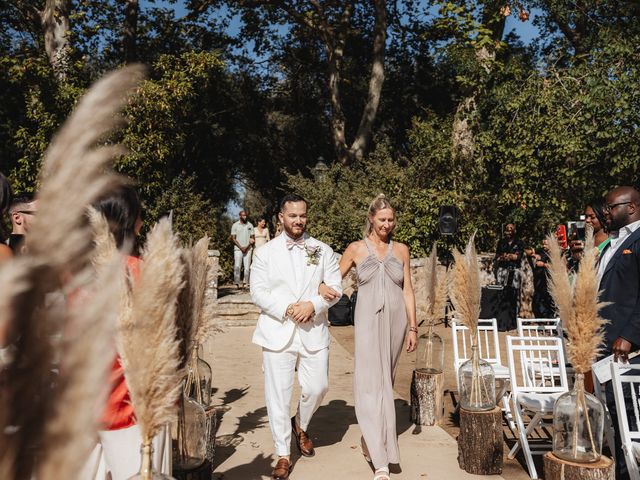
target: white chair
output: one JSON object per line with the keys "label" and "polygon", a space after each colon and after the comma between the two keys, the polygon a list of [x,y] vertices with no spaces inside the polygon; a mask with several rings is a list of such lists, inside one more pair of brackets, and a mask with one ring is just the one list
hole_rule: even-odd
{"label": "white chair", "polygon": [[[640,471],[638,465],[638,461],[640,457],[640,426],[640,365],[631,364],[629,365],[621,365],[616,362],[611,362],[611,368],[612,378],[615,401],[618,420],[618,425],[622,446],[627,467],[631,480],[640,480]],[[627,415],[627,401],[631,402],[635,423],[632,430]],[[628,386],[630,398],[626,399],[624,395],[623,389],[625,385]]]}
{"label": "white chair", "polygon": [[[497,325],[497,321],[494,317],[493,319],[479,319],[478,324],[478,351],[481,358],[491,364],[493,368],[496,380],[502,380],[501,388],[497,395],[497,399],[502,399],[503,409],[509,427],[514,431],[515,427],[510,409],[508,386],[510,378],[509,368],[502,364]],[[471,357],[471,339],[470,330],[458,320],[454,318],[451,323],[453,351],[454,351],[454,369],[458,393],[460,389],[458,374],[459,367]]]}
{"label": "white chair", "polygon": [[559,318],[523,318],[517,317],[517,327],[518,337],[562,337],[562,329]]}
{"label": "white chair", "polygon": [[[563,351],[561,339],[555,337],[531,339],[530,337],[517,337],[507,336],[507,348],[508,360],[511,377],[511,408],[518,432],[518,440],[507,456],[513,459],[521,446],[523,451],[530,477],[534,480],[538,478],[532,455],[545,453],[549,448],[541,449],[536,447],[534,451],[529,443],[528,437],[536,428],[551,417],[556,399],[568,390],[567,378],[563,358]],[[525,428],[526,417],[530,419],[528,424]]]}
{"label": "white chair", "polygon": [[[563,335],[561,322],[559,318],[548,319],[544,318],[535,318],[529,319],[521,318],[517,318],[517,329],[519,337],[525,337],[533,339],[542,338],[556,337],[561,339],[563,348],[563,352],[566,352],[565,347],[565,340]],[[565,369],[568,377],[569,385],[571,387],[574,373],[573,368],[567,365],[566,355],[563,355],[565,365]],[[554,372],[559,375],[559,370],[555,368]],[[536,368],[535,362],[531,368]]]}

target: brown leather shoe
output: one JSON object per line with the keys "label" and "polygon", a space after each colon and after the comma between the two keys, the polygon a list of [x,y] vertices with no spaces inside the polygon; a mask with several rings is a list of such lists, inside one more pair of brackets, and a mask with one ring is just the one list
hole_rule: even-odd
{"label": "brown leather shoe", "polygon": [[287,458],[281,457],[283,458],[279,458],[274,469],[272,473],[272,480],[288,480],[291,469],[291,462]]}
{"label": "brown leather shoe", "polygon": [[315,453],[312,441],[305,432],[297,426],[295,421],[295,417],[292,417],[291,421],[292,425],[292,430],[294,435],[296,439],[296,444],[301,454],[306,457],[313,457]]}

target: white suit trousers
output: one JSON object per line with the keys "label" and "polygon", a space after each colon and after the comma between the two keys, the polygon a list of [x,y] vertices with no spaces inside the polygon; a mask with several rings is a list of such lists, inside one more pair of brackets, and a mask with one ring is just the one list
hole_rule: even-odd
{"label": "white suit trousers", "polygon": [[301,342],[297,327],[289,343],[284,349],[277,351],[269,350],[263,347],[263,366],[265,378],[265,394],[268,417],[275,445],[276,455],[281,456],[289,456],[292,431],[290,411],[296,364],[298,368],[298,379],[301,389],[301,394],[296,414],[297,422],[301,429],[306,431],[313,414],[320,405],[328,389],[328,367],[329,351],[328,347],[317,351],[308,351]]}

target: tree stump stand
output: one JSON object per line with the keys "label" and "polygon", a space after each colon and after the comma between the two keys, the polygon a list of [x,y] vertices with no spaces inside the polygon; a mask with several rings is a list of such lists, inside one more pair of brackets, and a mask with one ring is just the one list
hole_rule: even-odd
{"label": "tree stump stand", "polygon": [[457,439],[458,447],[458,461],[460,468],[471,474],[486,475],[501,474],[503,462],[503,446],[502,413],[500,407],[487,411],[470,411],[460,407],[460,432]]}
{"label": "tree stump stand", "polygon": [[430,373],[421,368],[413,371],[410,393],[411,399],[410,418],[411,422],[417,425],[428,426],[433,426],[437,424],[442,417],[443,409],[443,396],[444,372]]}
{"label": "tree stump stand", "polygon": [[205,460],[202,465],[196,468],[188,470],[182,470],[174,469],[172,476],[177,480],[211,480],[212,476],[212,468],[211,463],[207,460]]}
{"label": "tree stump stand", "polygon": [[543,456],[544,466],[544,476],[545,480],[615,480],[615,464],[613,460],[607,457],[602,456],[599,461],[591,463],[577,463],[564,460],[557,457],[550,451]]}

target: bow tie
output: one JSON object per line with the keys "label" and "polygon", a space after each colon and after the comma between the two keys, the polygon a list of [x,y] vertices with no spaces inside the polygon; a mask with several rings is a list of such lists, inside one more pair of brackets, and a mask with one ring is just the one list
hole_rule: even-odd
{"label": "bow tie", "polygon": [[299,237],[298,239],[294,240],[293,240],[289,238],[286,239],[286,245],[288,250],[292,250],[295,246],[301,249],[304,249],[305,242],[303,237]]}

